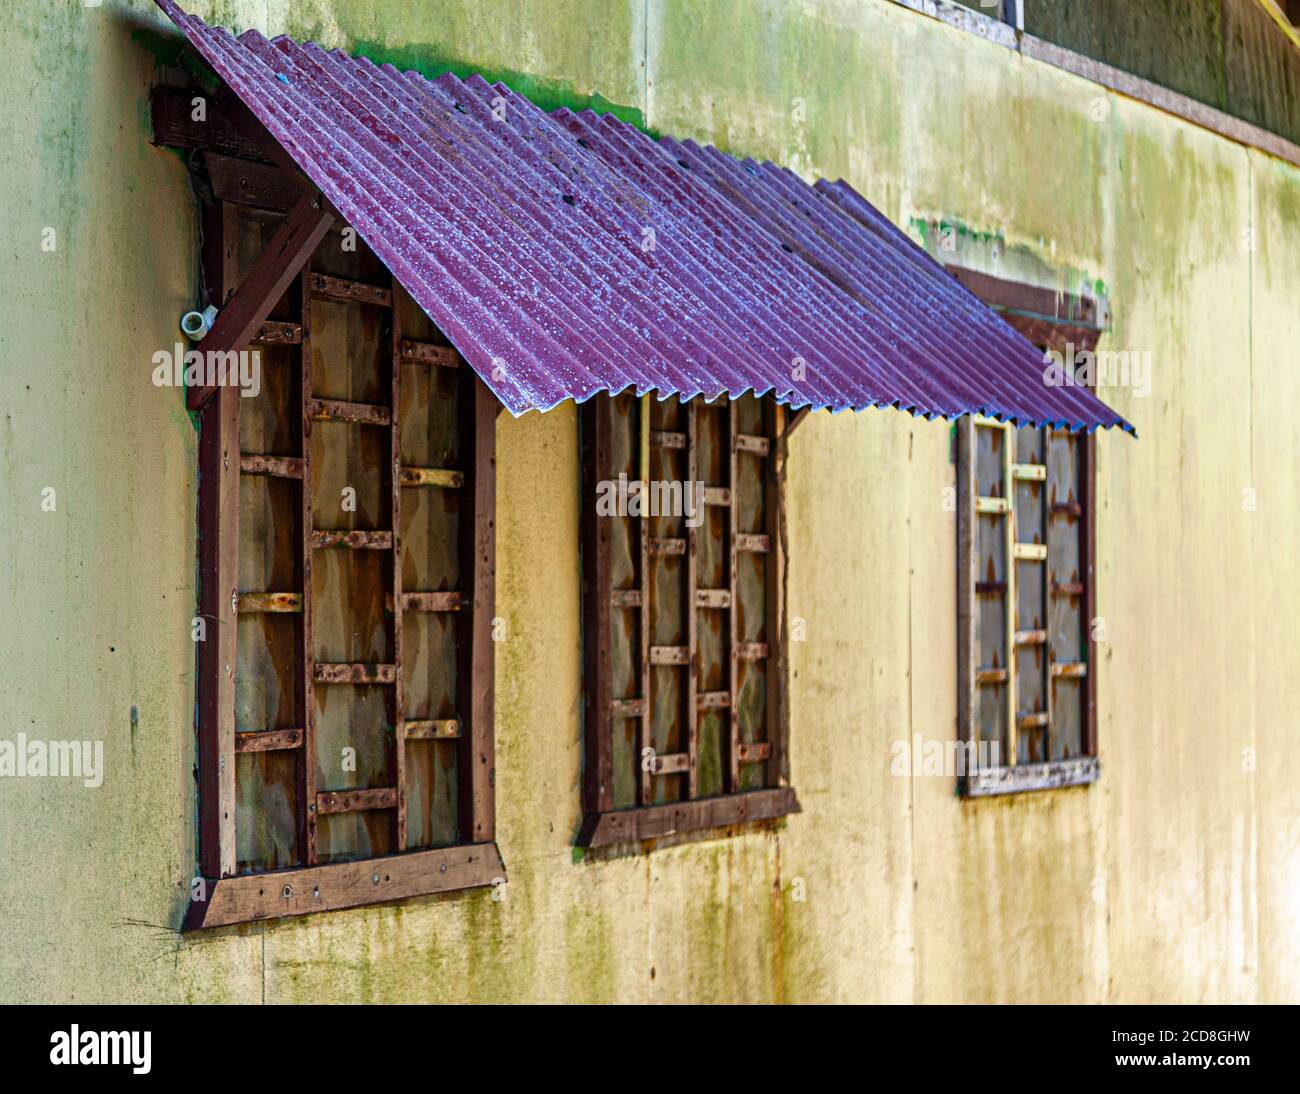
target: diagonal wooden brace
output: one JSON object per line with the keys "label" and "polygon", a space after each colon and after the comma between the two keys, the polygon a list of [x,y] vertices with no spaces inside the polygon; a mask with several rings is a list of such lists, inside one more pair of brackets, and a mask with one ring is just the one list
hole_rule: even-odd
{"label": "diagonal wooden brace", "polygon": [[[272,309],[308,260],[336,218],[318,192],[303,196],[292,209],[243,282],[221,309],[212,328],[196,348],[205,362],[209,352],[237,352],[245,348],[258,332]],[[212,386],[194,386],[188,390],[187,401],[190,410],[197,410],[205,404],[215,390]]]}

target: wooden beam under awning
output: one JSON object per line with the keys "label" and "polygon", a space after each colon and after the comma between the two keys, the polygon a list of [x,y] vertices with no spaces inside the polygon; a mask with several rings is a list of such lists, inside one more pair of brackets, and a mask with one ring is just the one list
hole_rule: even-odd
{"label": "wooden beam under awning", "polygon": [[1093,350],[1109,322],[1109,306],[1094,298],[1004,279],[978,271],[949,264],[944,267],[956,280],[978,297],[1033,344],[1064,353],[1071,347],[1074,351]]}
{"label": "wooden beam under awning", "polygon": [[[211,353],[237,352],[245,348],[258,333],[271,311],[311,256],[335,219],[318,192],[301,197],[259,257],[248,275],[221,309],[212,328],[196,348],[205,363]],[[211,386],[194,386],[188,390],[187,400],[190,410],[199,410],[216,390]]]}

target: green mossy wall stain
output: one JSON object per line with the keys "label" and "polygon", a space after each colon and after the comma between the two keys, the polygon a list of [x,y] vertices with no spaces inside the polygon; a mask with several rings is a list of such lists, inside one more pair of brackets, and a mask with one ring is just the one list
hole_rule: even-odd
{"label": "green mossy wall stain", "polygon": [[586,898],[580,893],[564,921],[565,949],[564,955],[567,981],[566,999],[571,1002],[606,1003],[621,1001],[618,990],[618,965],[624,961],[636,967],[640,954],[621,954],[613,932],[610,914],[595,900]]}
{"label": "green mossy wall stain", "polygon": [[[929,219],[912,215],[908,220],[908,230],[935,259],[973,268],[1014,281],[1024,281],[1058,289],[1064,293],[1110,299],[1105,279],[1068,263],[1057,262],[1046,246],[1032,247],[1026,244],[1008,245],[1004,232],[977,229],[955,218]],[[944,233],[951,230],[957,242],[949,254],[941,251]],[[999,271],[993,263],[1004,262],[1007,269]],[[1039,275],[1037,279],[1025,273],[1028,268]]]}
{"label": "green mossy wall stain", "polygon": [[[694,1002],[705,1002],[729,996],[739,1001],[739,985],[730,983],[734,929],[731,885],[730,840],[700,845],[693,849],[698,860],[694,865],[696,902],[692,918],[689,951],[699,957],[691,962],[687,977],[687,998]],[[755,956],[747,953],[743,961],[747,966]]]}
{"label": "green mossy wall stain", "polygon": [[[1265,195],[1272,208],[1272,216],[1277,223],[1300,225],[1300,169],[1265,156],[1258,155],[1254,158],[1255,176],[1255,199],[1257,206]],[[1262,261],[1262,271],[1267,275],[1273,270],[1276,262],[1292,245],[1281,235],[1265,230],[1263,224],[1255,224],[1255,238]]]}
{"label": "green mossy wall stain", "polygon": [[771,886],[771,909],[772,921],[769,935],[773,949],[771,964],[771,971],[774,1003],[783,1004],[789,1000],[788,972],[785,958],[787,943],[786,925],[791,906],[791,897],[784,882],[782,871],[782,847],[779,833],[769,832],[766,836],[772,847],[774,865]]}
{"label": "green mossy wall stain", "polygon": [[510,69],[490,68],[456,57],[443,47],[429,43],[411,44],[395,47],[375,40],[352,39],[347,51],[367,58],[380,65],[389,64],[400,71],[414,71],[431,80],[449,71],[462,80],[476,73],[491,83],[502,83],[546,112],[565,107],[574,111],[591,110],[599,114],[611,114],[653,136],[658,136],[647,125],[642,111],[636,107],[614,102],[597,93],[581,93],[572,82]]}
{"label": "green mossy wall stain", "polygon": [[941,238],[944,231],[953,230],[959,242],[967,240],[984,244],[995,244],[1005,249],[1006,245],[1005,236],[1000,232],[976,229],[958,220],[943,217],[936,223],[924,218],[914,216],[909,218],[909,226],[915,235],[919,235],[925,247],[931,245],[931,233],[938,232]]}
{"label": "green mossy wall stain", "polygon": [[[508,891],[504,901],[493,901],[491,890],[474,890],[460,895],[464,937],[463,942],[467,967],[467,1001],[478,1003],[509,1002],[516,984],[531,982],[530,973],[517,958],[524,956],[517,952],[512,955],[516,960],[508,960],[504,942],[503,921],[508,910],[501,905],[521,894]],[[522,909],[519,914],[527,915]]]}

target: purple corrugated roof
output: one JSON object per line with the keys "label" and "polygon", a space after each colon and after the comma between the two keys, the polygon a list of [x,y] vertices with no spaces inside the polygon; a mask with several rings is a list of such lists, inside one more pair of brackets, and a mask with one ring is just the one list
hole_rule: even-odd
{"label": "purple corrugated roof", "polygon": [[344,53],[248,31],[238,38],[183,12],[172,0],[156,0],[207,61],[356,230],[513,414],[629,387],[666,396],[772,394],[783,404],[835,409],[893,406],[921,415],[951,417],[973,412],[1018,422],[1088,429],[1127,423],[1084,388],[1047,385],[1041,353],[964,288],[845,182],[808,184],[774,164],[735,160],[712,147],[651,137],[609,115],[542,110],[501,84],[446,74],[432,80]]}

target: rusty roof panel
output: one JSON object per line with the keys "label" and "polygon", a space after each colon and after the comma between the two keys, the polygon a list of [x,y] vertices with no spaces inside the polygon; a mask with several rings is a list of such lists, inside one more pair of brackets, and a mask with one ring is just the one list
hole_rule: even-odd
{"label": "rusty roof panel", "polygon": [[808,184],[783,167],[732,158],[689,141],[656,140],[609,115],[542,110],[501,84],[446,74],[432,80],[340,52],[248,31],[238,38],[185,13],[171,0],[156,0],[200,53],[356,230],[513,414],[625,389],[686,397],[770,393],[787,406],[839,409],[891,406],[929,417],[980,413],[1016,422],[1084,429],[1128,424],[1084,388],[1047,385],[1039,351],[991,311],[844,182]]}

